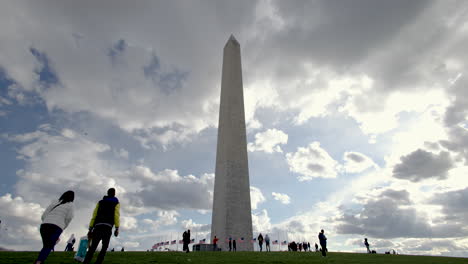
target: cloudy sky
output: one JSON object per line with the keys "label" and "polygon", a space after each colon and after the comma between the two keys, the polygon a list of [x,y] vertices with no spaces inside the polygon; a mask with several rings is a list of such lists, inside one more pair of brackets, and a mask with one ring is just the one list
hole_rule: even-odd
{"label": "cloudy sky", "polygon": [[464,1],[176,1],[52,1],[7,1],[0,10],[0,208],[1,216],[0,247],[18,250],[38,250],[41,244],[38,230],[41,214],[51,201],[70,188],[75,191],[76,216],[62,236],[61,248],[70,234],[85,235],[93,207],[109,187],[115,187],[122,206],[122,230],[120,238],[112,238],[111,247],[125,246],[128,250],[146,250],[159,241],[179,238],[183,229],[190,228],[198,238],[208,238],[210,228],[223,46],[232,33],[241,43],[254,232],[269,233],[273,239],[317,242],[317,232],[323,228],[328,236],[330,251],[365,251],[362,238],[367,237],[373,248],[380,252],[394,249],[402,253],[468,256],[468,71],[468,3]]}

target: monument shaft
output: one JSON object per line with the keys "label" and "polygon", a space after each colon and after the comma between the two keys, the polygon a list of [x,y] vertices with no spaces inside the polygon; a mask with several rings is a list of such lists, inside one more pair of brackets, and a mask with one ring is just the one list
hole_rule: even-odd
{"label": "monument shaft", "polygon": [[249,177],[245,120],[240,47],[238,41],[231,35],[224,48],[222,72],[221,97],[220,105],[216,162],[211,233],[211,240],[216,235],[219,239],[218,246],[224,250],[229,250],[228,243],[229,238],[236,239],[238,251],[253,251],[251,240],[253,236],[251,210]]}

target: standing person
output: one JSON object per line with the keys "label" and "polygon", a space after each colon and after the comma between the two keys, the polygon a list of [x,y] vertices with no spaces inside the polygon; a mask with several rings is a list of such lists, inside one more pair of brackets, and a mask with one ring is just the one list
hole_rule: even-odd
{"label": "standing person", "polygon": [[232,244],[233,248],[233,251],[236,252],[236,240],[234,239]]}
{"label": "standing person", "polygon": [[298,242],[298,248],[301,253],[302,250],[302,243],[300,242]]}
{"label": "standing person", "polygon": [[232,239],[230,236],[228,244],[229,246],[229,251],[232,251]]}
{"label": "standing person", "polygon": [[322,257],[326,257],[327,247],[326,248],[327,240],[327,239],[324,233],[324,230],[322,229],[318,236],[320,242],[322,254]]}
{"label": "standing person", "polygon": [[270,239],[267,233],[265,237],[265,242],[266,250],[267,252],[271,251],[270,248]]}
{"label": "standing person", "polygon": [[115,188],[110,188],[107,192],[107,196],[104,196],[103,199],[98,202],[93,213],[89,226],[88,238],[92,238],[90,246],[83,263],[86,264],[90,263],[94,253],[95,252],[100,241],[102,240],[102,247],[95,264],[100,264],[103,262],[112,234],[112,229],[114,225],[115,227],[114,235],[116,238],[119,234],[120,218],[120,205],[119,201],[115,196]]}
{"label": "standing person", "polygon": [[310,253],[311,251],[311,247],[310,242],[307,243],[307,247],[309,250]]}
{"label": "standing person", "polygon": [[262,251],[263,241],[264,239],[261,233],[260,233],[257,239],[258,241],[259,246],[260,250],[261,253]]}
{"label": "standing person", "polygon": [[187,253],[191,252],[189,250],[190,238],[191,240],[190,235],[191,237],[190,232],[190,230],[188,230],[184,232],[183,237],[183,251],[185,251]]}
{"label": "standing person", "polygon": [[44,262],[50,253],[53,249],[56,243],[64,229],[68,226],[72,219],[74,215],[74,208],[73,204],[74,198],[74,191],[68,191],[63,193],[60,198],[56,201],[54,201],[50,204],[42,215],[42,223],[40,227],[40,231],[43,243],[43,247],[40,252],[38,257],[35,262],[35,264],[40,264]]}
{"label": "standing person", "polygon": [[370,246],[368,242],[367,238],[365,238],[364,243],[367,249],[367,253],[371,253],[369,246],[370,248]]}
{"label": "standing person", "polygon": [[73,251],[73,245],[75,244],[76,240],[74,236],[74,235],[73,233],[67,242],[67,245],[65,249],[65,251]]}
{"label": "standing person", "polygon": [[315,252],[318,252],[318,245],[319,244],[315,243]]}
{"label": "standing person", "polygon": [[217,243],[219,239],[215,236],[214,235],[213,243],[214,247],[214,251],[217,251]]}

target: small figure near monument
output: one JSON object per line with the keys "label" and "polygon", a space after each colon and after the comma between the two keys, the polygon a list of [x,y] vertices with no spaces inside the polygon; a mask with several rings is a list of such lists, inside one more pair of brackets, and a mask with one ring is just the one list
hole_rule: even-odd
{"label": "small figure near monument", "polygon": [[232,239],[233,238],[229,237],[229,243],[228,241],[229,251],[232,251]]}
{"label": "small figure near monument", "polygon": [[217,243],[219,239],[215,236],[214,235],[213,243],[214,247],[214,251],[217,251]]}
{"label": "small figure near monument", "polygon": [[327,238],[324,234],[324,230],[322,229],[318,236],[320,242],[322,254],[322,257],[326,257],[327,248],[326,246],[327,242]]}
{"label": "small figure near monument", "polygon": [[259,246],[260,250],[261,253],[262,251],[263,241],[264,239],[261,233],[260,233],[257,239],[258,241]]}
{"label": "small figure near monument", "polygon": [[270,248],[270,239],[267,233],[265,236],[265,242],[266,250],[267,252],[271,251]]}
{"label": "small figure near monument", "polygon": [[318,245],[319,244],[315,243],[315,252],[316,252],[320,251],[318,250],[319,248],[318,249]]}
{"label": "small figure near monument", "polygon": [[42,221],[40,228],[40,233],[42,238],[43,246],[40,252],[38,257],[35,262],[35,264],[40,264],[44,262],[54,247],[64,229],[67,227],[73,218],[74,214],[74,208],[73,204],[74,198],[74,191],[68,191],[63,193],[59,199],[51,203],[44,212],[41,217]]}
{"label": "small figure near monument", "polygon": [[371,253],[370,246],[368,242],[368,240],[366,237],[364,240],[365,247],[366,245],[367,253]]}
{"label": "small figure near monument", "polygon": [[102,248],[95,263],[100,264],[102,263],[106,254],[112,234],[112,229],[115,225],[114,235],[116,238],[119,234],[120,218],[120,205],[119,201],[115,196],[115,188],[111,188],[107,190],[107,195],[103,197],[103,199],[98,202],[93,212],[89,227],[88,237],[90,241],[90,246],[83,263],[86,264],[90,263],[99,243],[102,241]]}
{"label": "small figure near monument", "polygon": [[237,248],[236,241],[235,238],[232,243],[234,253],[235,251],[236,253]]}
{"label": "small figure near monument", "polygon": [[189,246],[188,246],[190,243],[190,230],[186,230],[188,231],[184,231],[183,236],[183,251],[186,251],[184,252],[188,253],[190,252],[189,250]]}
{"label": "small figure near monument", "polygon": [[65,251],[73,251],[73,245],[75,244],[76,240],[74,236],[74,235],[73,233],[67,242],[67,245],[65,249]]}
{"label": "small figure near monument", "polygon": [[307,246],[309,250],[310,253],[311,251],[311,246],[309,241],[307,244],[309,246]]}

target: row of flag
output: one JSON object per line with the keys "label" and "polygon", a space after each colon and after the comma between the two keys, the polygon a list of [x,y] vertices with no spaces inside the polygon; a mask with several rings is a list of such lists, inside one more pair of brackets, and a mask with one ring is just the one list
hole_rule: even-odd
{"label": "row of flag", "polygon": [[[177,244],[177,240],[173,240],[171,241],[159,242],[155,244],[154,244],[152,248],[155,249],[161,246],[169,245],[173,245]],[[200,244],[204,244],[206,241],[206,239],[204,239],[199,241]],[[190,242],[190,244],[195,243],[195,239],[191,239]],[[183,244],[183,240],[179,240],[178,242],[179,244]]]}
{"label": "row of flag", "polygon": [[[172,245],[173,245],[177,244],[177,240],[174,240],[170,241],[161,242],[154,244],[152,248],[155,249],[156,249],[161,246]],[[272,241],[272,244],[275,245],[281,244],[282,245],[287,245],[288,243],[286,240],[281,242],[277,241],[279,240],[276,240]],[[201,239],[203,240],[199,240],[199,244],[204,244],[206,243],[206,239]],[[250,242],[252,243],[256,243],[257,242],[257,238],[253,238]],[[245,240],[243,237],[238,241],[241,243],[245,242]],[[190,244],[195,243],[195,239],[191,239],[190,242]],[[226,242],[230,242],[228,241],[233,239],[231,238],[226,238]],[[179,240],[178,242],[179,244],[183,244],[183,240]]]}

